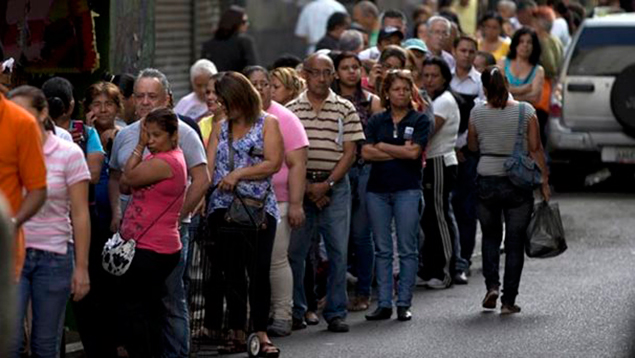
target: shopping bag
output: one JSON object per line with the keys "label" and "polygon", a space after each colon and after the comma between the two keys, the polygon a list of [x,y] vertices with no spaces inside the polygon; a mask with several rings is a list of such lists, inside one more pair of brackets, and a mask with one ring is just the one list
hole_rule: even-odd
{"label": "shopping bag", "polygon": [[528,257],[535,258],[547,258],[556,256],[566,251],[567,247],[564,229],[561,218],[558,204],[544,201],[535,205],[535,209],[527,229],[527,238],[525,246],[525,250]]}

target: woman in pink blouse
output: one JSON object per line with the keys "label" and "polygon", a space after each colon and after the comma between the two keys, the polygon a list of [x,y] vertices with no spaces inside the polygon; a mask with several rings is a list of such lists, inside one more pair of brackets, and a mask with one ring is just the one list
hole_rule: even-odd
{"label": "woman in pink blouse", "polygon": [[[75,302],[81,299],[89,292],[88,259],[88,250],[90,239],[90,225],[88,211],[88,185],[90,174],[82,151],[79,146],[53,135],[54,125],[48,115],[48,105],[43,92],[35,87],[21,86],[10,92],[8,97],[35,117],[42,128],[43,148],[47,172],[47,199],[41,210],[24,225],[27,252],[26,259],[19,281],[18,329],[14,332],[21,332],[28,302],[31,301],[33,315],[31,343],[32,355],[38,357],[53,357],[59,354],[66,303],[71,294]],[[18,333],[18,338],[12,347],[11,357],[19,357],[22,335]]]}
{"label": "woman in pink blouse", "polygon": [[[131,357],[159,357],[163,351],[161,343],[161,331],[164,314],[162,300],[166,278],[176,266],[180,258],[181,243],[178,230],[179,214],[183,205],[187,180],[187,171],[183,153],[178,146],[178,119],[172,110],[165,108],[158,108],[149,113],[142,122],[138,143],[124,168],[120,184],[122,193],[132,192],[132,200],[124,214],[120,232],[124,240],[134,239],[136,243],[136,252],[128,271],[115,279],[118,283],[116,291],[120,300],[117,308],[119,312],[116,330],[121,334],[121,341]],[[151,153],[143,158],[146,149]]]}

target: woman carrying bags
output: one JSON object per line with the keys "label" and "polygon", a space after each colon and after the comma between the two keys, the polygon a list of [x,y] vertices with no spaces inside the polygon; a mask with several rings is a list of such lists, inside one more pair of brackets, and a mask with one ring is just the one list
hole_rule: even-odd
{"label": "woman carrying bags", "polygon": [[482,81],[487,102],[474,108],[471,113],[468,136],[468,145],[471,152],[480,151],[481,156],[477,168],[478,176],[478,201],[477,213],[483,234],[482,241],[483,271],[487,292],[482,304],[484,308],[491,309],[496,308],[500,284],[499,272],[500,246],[503,236],[503,218],[505,226],[505,268],[501,314],[520,313],[520,308],[515,302],[519,287],[524,260],[524,246],[527,228],[533,209],[533,191],[516,186],[510,180],[504,165],[513,152],[519,131],[525,134],[522,140],[523,150],[528,152],[542,172],[542,195],[545,200],[549,200],[548,171],[540,138],[538,122],[534,109],[530,104],[509,99],[508,83],[501,69],[495,66],[489,66],[482,74]]}

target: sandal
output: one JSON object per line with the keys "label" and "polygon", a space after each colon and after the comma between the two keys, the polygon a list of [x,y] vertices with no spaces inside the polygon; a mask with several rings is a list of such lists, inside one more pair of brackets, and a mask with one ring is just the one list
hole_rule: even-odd
{"label": "sandal", "polygon": [[258,353],[257,357],[277,358],[280,354],[280,349],[275,346],[274,346],[272,342],[261,342],[260,350]]}
{"label": "sandal", "polygon": [[370,303],[370,298],[368,297],[354,297],[356,298],[352,299],[349,305],[348,310],[352,312],[364,311],[369,309]]}
{"label": "sandal", "polygon": [[247,347],[245,333],[244,331],[234,331],[226,341],[224,345],[219,345],[218,350],[219,354],[230,354],[243,353],[247,351]]}

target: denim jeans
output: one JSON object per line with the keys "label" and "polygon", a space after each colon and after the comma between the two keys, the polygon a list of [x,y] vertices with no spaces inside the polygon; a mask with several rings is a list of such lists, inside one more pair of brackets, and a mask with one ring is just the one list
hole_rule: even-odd
{"label": "denim jeans", "polygon": [[370,297],[371,291],[372,278],[375,255],[375,249],[373,239],[371,233],[371,228],[367,206],[367,194],[366,190],[370,172],[371,165],[367,164],[362,166],[355,166],[350,169],[349,174],[351,185],[351,191],[352,199],[350,239],[353,241],[351,247],[355,257],[354,264],[354,270],[358,279],[356,287],[356,294],[360,297]]}
{"label": "denim jeans", "polygon": [[452,196],[452,203],[459,233],[460,259],[457,259],[456,267],[457,271],[467,271],[471,263],[471,258],[473,254],[476,239],[477,223],[476,207],[477,205],[476,167],[478,163],[478,159],[472,155],[467,155],[464,162],[460,162],[458,166],[458,173],[456,187]]}
{"label": "denim jeans", "polygon": [[322,236],[326,246],[329,264],[329,271],[327,281],[326,305],[323,311],[324,318],[329,322],[335,318],[345,318],[347,314],[347,290],[346,283],[347,261],[348,237],[350,225],[350,213],[351,193],[349,180],[346,176],[334,185],[331,191],[330,204],[321,210],[316,207],[310,200],[305,199],[304,206],[306,217],[305,224],[301,227],[293,230],[289,250],[289,260],[293,271],[294,287],[293,296],[294,300],[293,317],[298,319],[303,318],[307,310],[307,302],[304,289],[305,261],[313,239],[318,231]]}
{"label": "denim jeans", "polygon": [[514,186],[507,177],[486,176],[478,179],[478,193],[479,199],[477,212],[483,235],[482,240],[483,272],[487,289],[499,288],[500,284],[499,274],[500,246],[503,235],[503,228],[502,217],[505,221],[505,267],[502,303],[513,305],[517,295],[524,262],[524,245],[526,237],[526,230],[530,220],[533,209],[533,193],[529,190],[524,190]]}
{"label": "denim jeans", "polygon": [[58,357],[60,347],[66,306],[71,292],[71,283],[74,265],[73,245],[68,245],[68,250],[66,254],[61,254],[35,249],[27,249],[25,261],[19,283],[19,296],[16,327],[16,338],[10,352],[10,357],[18,357],[23,338],[23,324],[29,300],[31,301],[33,314],[31,341],[32,357]]}
{"label": "denim jeans", "polygon": [[179,230],[182,247],[178,264],[172,271],[167,278],[165,282],[167,291],[162,300],[166,310],[166,322],[162,330],[165,344],[163,357],[167,358],[180,357],[188,357],[190,341],[189,322],[189,315],[184,281],[184,277],[186,270],[190,240],[189,233],[189,223],[182,223]]}
{"label": "denim jeans", "polygon": [[398,294],[396,306],[401,307],[411,307],[412,293],[415,284],[418,267],[419,223],[423,208],[422,190],[405,190],[392,193],[381,193],[367,192],[368,210],[377,249],[376,254],[376,273],[378,285],[378,307],[392,308],[393,280],[393,241],[391,231],[391,224],[394,218],[397,237],[397,249],[399,256],[399,267]]}

